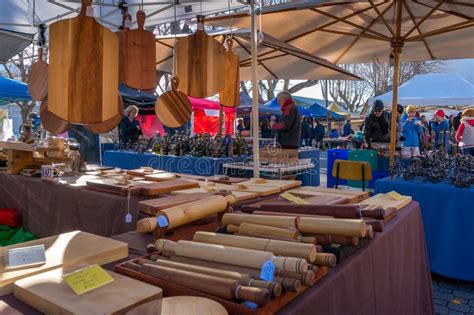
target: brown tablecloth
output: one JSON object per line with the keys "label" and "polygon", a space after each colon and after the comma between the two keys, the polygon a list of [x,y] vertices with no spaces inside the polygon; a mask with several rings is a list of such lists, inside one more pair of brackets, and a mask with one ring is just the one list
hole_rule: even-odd
{"label": "brown tablecloth", "polygon": [[[365,314],[434,314],[434,310],[431,277],[429,272],[424,235],[421,218],[419,204],[413,202],[401,210],[398,216],[385,226],[384,232],[377,233],[376,237],[357,252],[329,272],[327,276],[314,286],[306,291],[280,311],[279,314]],[[146,244],[150,242],[151,237],[141,235],[135,232],[129,232],[112,238],[130,243],[130,258],[145,253]],[[28,314],[37,314],[37,312],[14,298],[12,294],[0,299],[14,308]]]}
{"label": "brown tablecloth", "polygon": [[138,201],[143,199],[131,197],[130,202],[130,212],[133,218],[132,223],[126,223],[125,218],[127,211],[127,198],[121,196],[57,184],[44,183],[38,178],[34,178],[18,175],[10,175],[4,172],[0,172],[0,207],[14,208],[22,213],[25,227],[40,237],[45,237],[75,230],[79,230],[103,236],[109,236],[124,233],[136,229],[136,224],[138,212],[137,207]]}

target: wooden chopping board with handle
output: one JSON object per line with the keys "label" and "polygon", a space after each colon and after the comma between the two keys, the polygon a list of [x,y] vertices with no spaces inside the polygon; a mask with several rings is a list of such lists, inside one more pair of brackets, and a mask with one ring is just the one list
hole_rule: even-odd
{"label": "wooden chopping board with handle", "polygon": [[89,124],[85,126],[87,129],[93,133],[97,134],[101,134],[106,133],[112,130],[118,126],[122,119],[123,115],[123,101],[121,96],[119,94],[118,101],[118,111],[117,115],[112,118],[100,123],[94,124]]}
{"label": "wooden chopping board with handle", "polygon": [[154,90],[156,87],[156,46],[154,33],[144,30],[144,25],[146,16],[144,11],[137,11],[137,20],[138,28],[134,30],[125,30],[122,34],[123,42],[123,83],[128,86],[140,90]]}
{"label": "wooden chopping board with handle", "polygon": [[179,80],[177,77],[173,77],[171,83],[172,89],[159,96],[155,104],[155,112],[157,116],[161,123],[166,126],[172,128],[177,128],[181,126],[187,122],[191,118],[192,110],[190,102],[188,98],[185,94],[178,90]]}
{"label": "wooden chopping board with handle", "polygon": [[68,130],[71,125],[67,122],[53,114],[48,110],[48,100],[47,98],[42,101],[40,108],[40,117],[41,123],[44,129],[51,133],[56,135],[64,132]]}
{"label": "wooden chopping board with handle", "polygon": [[231,107],[236,107],[240,105],[240,72],[239,57],[232,52],[232,48],[233,42],[231,38],[226,38],[227,47],[227,51],[224,56],[224,70],[225,74],[224,79],[224,86],[223,90],[219,93],[219,101],[222,106]]}
{"label": "wooden chopping board with handle", "polygon": [[38,52],[38,60],[31,65],[31,69],[28,75],[28,91],[32,98],[36,101],[43,101],[47,97],[48,91],[48,65],[43,59],[43,49],[39,47]]}
{"label": "wooden chopping board with handle", "polygon": [[48,75],[48,105],[49,111],[62,119],[75,124],[94,124],[103,122],[116,116],[118,108],[117,102],[119,73],[119,39],[117,35],[101,25],[92,17],[86,16],[86,7],[91,4],[93,0],[82,0],[82,6],[79,15],[75,18],[63,20],[51,24],[49,32],[50,44],[50,63]]}
{"label": "wooden chopping board with handle", "polygon": [[224,47],[215,39],[207,35],[204,30],[204,16],[197,15],[198,27],[196,33],[192,35],[180,38],[176,42],[174,55],[175,61],[175,75],[179,77],[182,82],[180,88],[182,92],[189,96],[200,98],[208,97],[221,92],[224,87],[225,72],[223,71],[224,63]]}

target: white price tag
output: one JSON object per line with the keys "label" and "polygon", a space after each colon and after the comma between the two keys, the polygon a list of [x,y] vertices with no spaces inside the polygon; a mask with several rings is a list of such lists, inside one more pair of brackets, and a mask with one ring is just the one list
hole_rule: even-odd
{"label": "white price tag", "polygon": [[41,168],[41,179],[45,179],[52,180],[54,177],[54,169],[52,165],[42,165]]}
{"label": "white price tag", "polygon": [[132,221],[132,215],[129,213],[128,213],[125,218],[125,222],[127,223],[131,223]]}
{"label": "white price tag", "polygon": [[7,250],[6,257],[6,264],[7,268],[15,268],[15,267],[32,265],[41,264],[46,262],[45,251],[45,245],[37,245],[35,246],[31,246],[27,247],[17,248]]}

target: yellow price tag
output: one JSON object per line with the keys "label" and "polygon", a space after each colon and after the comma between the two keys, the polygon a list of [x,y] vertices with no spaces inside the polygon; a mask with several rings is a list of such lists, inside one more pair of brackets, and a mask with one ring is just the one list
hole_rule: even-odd
{"label": "yellow price tag", "polygon": [[386,194],[387,195],[394,199],[395,200],[399,200],[403,199],[403,196],[398,193],[395,191],[391,191]]}
{"label": "yellow price tag", "polygon": [[97,288],[114,281],[114,279],[100,266],[95,264],[68,274],[63,275],[63,279],[74,292],[79,295]]}
{"label": "yellow price tag", "polygon": [[280,194],[280,197],[282,197],[290,201],[295,203],[296,204],[309,204],[309,202],[299,197],[295,196],[288,192],[284,192],[283,194]]}

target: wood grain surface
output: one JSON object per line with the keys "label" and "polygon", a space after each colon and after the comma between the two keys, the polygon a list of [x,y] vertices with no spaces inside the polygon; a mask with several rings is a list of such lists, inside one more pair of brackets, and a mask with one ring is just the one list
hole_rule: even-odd
{"label": "wood grain surface", "polygon": [[48,91],[48,65],[43,59],[43,49],[39,47],[38,52],[38,60],[31,65],[31,68],[28,74],[28,90],[33,100],[38,101],[43,101],[47,97]]}
{"label": "wood grain surface", "polygon": [[175,76],[172,80],[172,89],[160,95],[156,101],[155,106],[155,112],[159,120],[166,126],[172,128],[177,128],[183,125],[191,118],[192,110],[191,104],[187,96],[178,89],[180,80]]}
{"label": "wood grain surface", "polygon": [[69,122],[79,124],[93,124],[102,122],[112,118],[117,115],[117,107],[119,60],[119,40],[118,36],[99,24],[93,17],[86,16],[86,6],[90,4],[92,0],[82,0],[82,5],[80,13],[77,17],[58,21],[50,25],[49,31],[50,45],[50,63],[48,77],[48,87],[49,111],[60,118]]}
{"label": "wood grain surface", "polygon": [[155,37],[153,33],[143,29],[146,16],[144,11],[138,11],[136,16],[137,20],[138,28],[133,30],[124,30],[121,35],[121,39],[123,40],[123,60],[121,60],[123,67],[123,83],[128,86],[140,90],[154,90],[156,87],[156,58]]}
{"label": "wood grain surface", "polygon": [[138,204],[138,209],[142,212],[154,216],[161,210],[169,208],[187,203],[194,201],[203,199],[214,195],[214,193],[192,193],[190,194],[184,194],[173,196],[163,197],[159,198],[140,201]]}
{"label": "wood grain surface", "polygon": [[121,96],[119,94],[118,101],[118,111],[117,115],[112,118],[100,123],[94,124],[89,124],[85,126],[87,129],[93,133],[97,134],[101,134],[106,133],[112,130],[118,126],[122,119],[123,115],[123,101]]}
{"label": "wood grain surface", "polygon": [[231,107],[236,107],[240,105],[240,73],[239,56],[238,56],[232,52],[232,45],[233,41],[230,39],[226,39],[228,47],[225,53],[224,58],[224,69],[225,73],[224,80],[224,86],[223,90],[219,94],[219,101],[222,106]]}
{"label": "wood grain surface", "polygon": [[55,115],[49,111],[48,100],[47,98],[42,101],[40,108],[40,117],[41,123],[44,129],[51,133],[56,135],[62,133],[66,131],[70,128],[71,124]]}
{"label": "wood grain surface", "polygon": [[195,34],[177,39],[175,47],[175,73],[181,80],[180,90],[187,95],[199,98],[204,98],[215,95],[223,90],[225,81],[224,60],[224,55],[225,51],[223,45],[215,39],[207,35],[203,28],[204,16],[198,16],[198,28]]}
{"label": "wood grain surface", "polygon": [[169,315],[183,314],[194,315],[226,315],[228,314],[225,308],[219,303],[207,298],[192,296],[176,296],[172,297],[168,297],[158,300],[148,302],[133,309],[126,313],[126,315],[148,315],[152,314]]}

